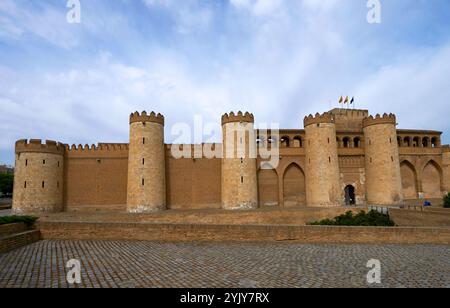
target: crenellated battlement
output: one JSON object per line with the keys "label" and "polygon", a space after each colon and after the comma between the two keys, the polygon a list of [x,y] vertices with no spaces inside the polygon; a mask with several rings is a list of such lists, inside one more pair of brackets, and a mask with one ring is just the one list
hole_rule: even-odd
{"label": "crenellated battlement", "polygon": [[70,145],[72,146],[66,145],[65,149],[67,158],[93,158],[97,159],[108,158],[124,158],[128,157],[129,148],[129,144],[107,143],[100,143],[97,145]]}
{"label": "crenellated battlement", "polygon": [[389,114],[386,113],[382,115],[378,114],[374,117],[372,115],[363,119],[363,128],[373,125],[384,124],[391,124],[395,125],[397,124],[395,115],[391,113]]}
{"label": "crenellated battlement", "polygon": [[165,119],[163,115],[159,113],[157,115],[154,111],[149,114],[148,115],[146,111],[143,111],[140,115],[140,113],[136,111],[136,112],[131,114],[130,117],[130,124],[142,122],[142,123],[149,122],[155,123],[164,126],[165,124]]}
{"label": "crenellated battlement", "polygon": [[317,113],[314,115],[310,114],[310,115],[304,118],[304,127],[306,127],[310,125],[324,123],[334,123],[335,121],[334,116],[333,114],[329,112],[326,112],[322,114]]}
{"label": "crenellated battlement", "polygon": [[40,139],[32,139],[30,140],[24,139],[16,142],[15,147],[16,154],[33,152],[36,153],[48,153],[53,154],[64,155],[64,150],[66,145],[55,141],[47,140],[44,142]]}
{"label": "crenellated battlement", "polygon": [[66,145],[65,146],[66,151],[71,152],[87,152],[106,151],[128,151],[129,147],[129,145],[128,144],[124,144],[112,143],[111,144],[105,143],[101,143],[97,145],[77,145],[73,144],[72,146]]}
{"label": "crenellated battlement", "polygon": [[248,112],[244,113],[240,111],[236,114],[233,112],[227,113],[222,116],[222,125],[229,123],[239,122],[254,123],[254,115]]}
{"label": "crenellated battlement", "polygon": [[336,116],[346,117],[348,119],[357,119],[367,117],[369,116],[369,111],[365,109],[349,109],[335,108],[330,111],[330,113],[334,114]]}

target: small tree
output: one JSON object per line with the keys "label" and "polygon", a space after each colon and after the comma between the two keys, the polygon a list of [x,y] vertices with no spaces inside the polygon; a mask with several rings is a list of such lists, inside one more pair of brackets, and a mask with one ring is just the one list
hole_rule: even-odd
{"label": "small tree", "polygon": [[444,208],[450,208],[450,191],[444,198],[443,200]]}
{"label": "small tree", "polygon": [[4,194],[8,195],[13,193],[13,188],[14,176],[11,174],[0,174],[0,192]]}

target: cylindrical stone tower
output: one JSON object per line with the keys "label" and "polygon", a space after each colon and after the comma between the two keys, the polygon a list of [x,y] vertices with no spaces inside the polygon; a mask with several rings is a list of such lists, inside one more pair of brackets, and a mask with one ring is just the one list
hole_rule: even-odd
{"label": "cylindrical stone tower", "polygon": [[339,164],[337,150],[336,131],[333,114],[329,113],[325,114],[305,117],[304,122],[306,138],[306,194],[307,206],[312,207],[327,207],[340,206],[343,199],[343,193],[340,186],[340,181]]}
{"label": "cylindrical stone tower", "polygon": [[128,171],[127,200],[127,211],[130,213],[148,213],[167,209],[166,204],[165,162],[164,133],[164,117],[160,114],[156,115],[153,111],[149,116],[145,111],[141,114],[136,112],[130,116],[130,137]]}
{"label": "cylindrical stone tower", "polygon": [[27,214],[54,213],[63,211],[64,160],[65,145],[52,141],[47,141],[44,145],[41,140],[34,139],[29,142],[26,140],[20,140],[16,142],[15,149],[16,157],[14,179],[13,208],[13,213],[18,214]]}
{"label": "cylindrical stone tower", "polygon": [[240,112],[236,115],[232,112],[229,114],[225,114],[222,118],[223,142],[222,175],[221,188],[222,186],[222,208],[227,210],[250,209],[258,208],[257,174],[256,161],[256,138],[254,128],[254,116],[248,112],[244,114]]}
{"label": "cylindrical stone tower", "polygon": [[403,202],[401,175],[399,159],[399,152],[397,140],[396,121],[395,115],[391,114],[389,115],[385,114],[382,116],[378,115],[374,118],[373,116],[368,117],[363,120],[363,127],[365,138],[365,157],[366,185],[367,203],[371,205],[397,205]]}

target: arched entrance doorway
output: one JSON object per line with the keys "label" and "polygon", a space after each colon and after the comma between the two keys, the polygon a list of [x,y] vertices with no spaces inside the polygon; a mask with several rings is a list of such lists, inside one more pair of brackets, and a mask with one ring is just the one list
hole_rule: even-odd
{"label": "arched entrance doorway", "polygon": [[417,176],[416,171],[414,167],[410,162],[406,161],[405,161],[400,164],[402,184],[403,194],[405,199],[417,199],[418,195],[417,190]]}
{"label": "arched entrance doorway", "polygon": [[435,198],[439,199],[442,198],[441,186],[442,180],[442,174],[440,166],[436,162],[432,160],[425,167],[423,171],[422,180],[423,191],[425,198]]}
{"label": "arched entrance doorway", "polygon": [[283,193],[284,199],[284,207],[297,207],[306,205],[306,191],[305,176],[301,168],[297,164],[293,163],[286,170],[283,179],[283,185],[284,189]]}
{"label": "arched entrance doorway", "polygon": [[258,173],[258,187],[260,207],[277,206],[279,205],[279,195],[278,176],[275,170],[271,169],[266,170],[262,168]]}
{"label": "arched entrance doorway", "polygon": [[356,205],[356,202],[355,189],[353,185],[347,185],[345,188],[345,204],[348,206]]}

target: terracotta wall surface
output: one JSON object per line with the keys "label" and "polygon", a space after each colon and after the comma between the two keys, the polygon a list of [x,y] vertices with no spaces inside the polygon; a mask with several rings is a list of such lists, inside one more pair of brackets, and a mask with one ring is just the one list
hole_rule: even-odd
{"label": "terracotta wall surface", "polygon": [[127,190],[128,158],[124,157],[119,158],[115,157],[111,158],[107,157],[98,158],[69,158],[65,161],[65,209],[70,211],[73,208],[82,209],[83,206],[89,207],[93,205],[102,206],[106,209],[110,206],[121,204],[126,204]]}
{"label": "terracotta wall surface", "polygon": [[221,208],[221,159],[177,159],[170,157],[166,157],[167,200],[169,209],[200,209]]}
{"label": "terracotta wall surface", "polygon": [[[65,209],[78,211],[92,209],[125,210],[127,195],[128,159],[126,151],[121,157],[109,157],[102,155],[97,158],[68,157],[65,161],[65,179],[64,183],[65,197]],[[166,157],[167,202],[169,209],[204,209],[221,207],[221,159],[173,159],[168,151]],[[303,169],[304,157],[290,156],[284,156],[277,170],[265,171],[258,171],[258,189],[261,206],[301,207],[306,205],[305,176]],[[427,181],[425,185],[425,198],[432,198],[445,191],[446,177],[448,173],[447,165],[443,165],[443,173],[439,172],[442,159],[429,155],[415,157],[401,155],[400,160],[405,196],[407,200],[418,200],[418,194],[423,187],[422,182]],[[354,186],[358,205],[365,205],[365,180],[364,157],[357,155],[351,156],[345,155],[339,157],[340,174],[343,191],[348,184]],[[428,191],[434,187],[439,191],[434,193]],[[440,192],[439,185],[441,181],[444,191]]]}

